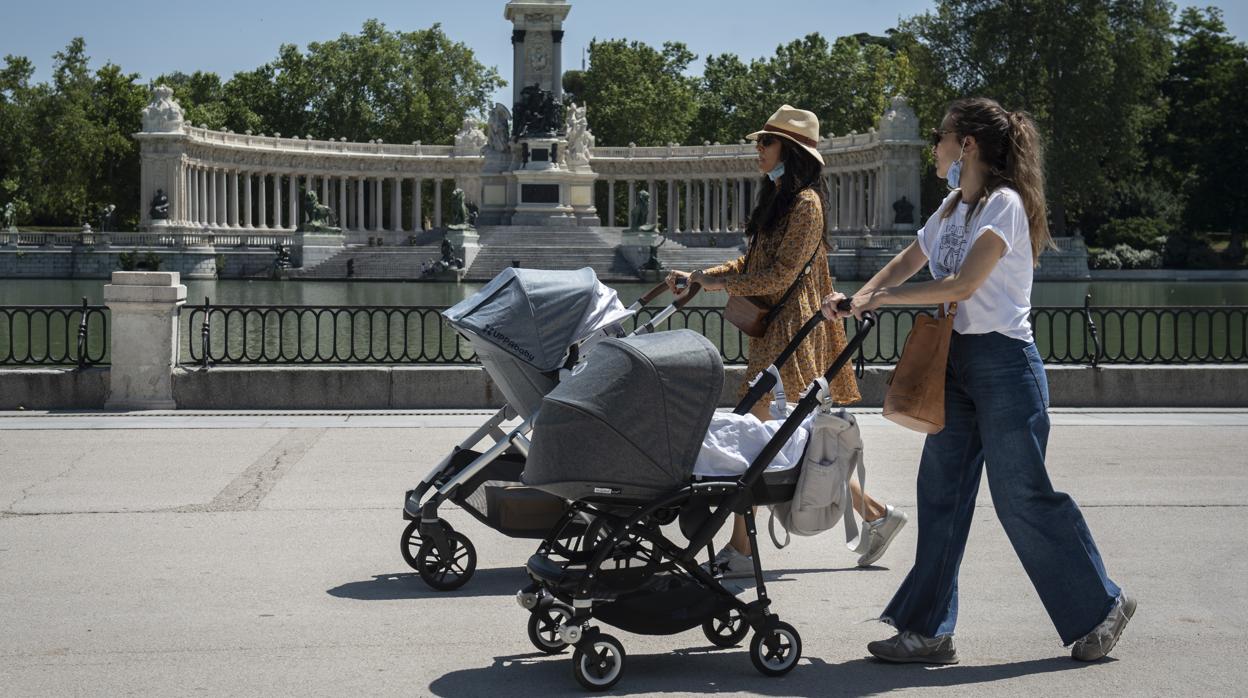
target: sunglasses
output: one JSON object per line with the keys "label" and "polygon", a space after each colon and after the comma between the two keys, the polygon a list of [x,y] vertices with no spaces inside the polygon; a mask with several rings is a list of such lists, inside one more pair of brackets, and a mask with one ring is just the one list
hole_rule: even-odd
{"label": "sunglasses", "polygon": [[944,135],[950,133],[955,133],[955,131],[951,129],[948,130],[932,128],[931,133],[931,144],[933,147],[937,147],[943,138]]}
{"label": "sunglasses", "polygon": [[766,148],[778,142],[780,138],[766,134],[765,134],[758,137],[757,141],[758,145]]}

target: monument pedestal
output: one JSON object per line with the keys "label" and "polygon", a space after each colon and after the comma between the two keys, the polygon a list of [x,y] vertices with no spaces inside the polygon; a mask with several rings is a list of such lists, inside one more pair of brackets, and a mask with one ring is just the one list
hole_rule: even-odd
{"label": "monument pedestal", "polygon": [[662,273],[643,269],[650,260],[651,248],[659,245],[663,240],[663,236],[655,231],[624,230],[621,234],[621,242],[618,251],[639,274],[644,282]]}
{"label": "monument pedestal", "polygon": [[600,225],[593,201],[593,187],[597,176],[587,167],[571,168],[565,162],[568,146],[565,137],[523,137],[512,147],[519,148],[521,162],[518,167],[506,174],[508,204],[504,217],[506,223],[515,226],[568,227],[583,227]]}

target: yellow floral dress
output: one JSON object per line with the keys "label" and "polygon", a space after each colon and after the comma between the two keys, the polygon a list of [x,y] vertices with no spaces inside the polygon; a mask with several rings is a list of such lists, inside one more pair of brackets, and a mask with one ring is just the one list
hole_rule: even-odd
{"label": "yellow floral dress", "polygon": [[[760,233],[746,269],[745,256],[703,271],[705,275],[722,281],[729,295],[757,296],[774,307],[818,249],[824,250],[824,220],[821,202],[815,190],[807,189],[799,193],[789,214],[774,231]],[[775,315],[763,338],[749,338],[747,375],[752,377],[773,363],[783,349],[812,315],[820,310],[822,299],[834,291],[828,266],[820,255],[782,309]],[[791,403],[817,377],[823,374],[848,343],[842,322],[826,322],[812,333],[780,370],[786,395]],[[831,387],[835,401],[840,404],[850,404],[861,400],[851,363],[847,363],[834,378]],[[739,393],[743,396],[748,386],[742,385]]]}

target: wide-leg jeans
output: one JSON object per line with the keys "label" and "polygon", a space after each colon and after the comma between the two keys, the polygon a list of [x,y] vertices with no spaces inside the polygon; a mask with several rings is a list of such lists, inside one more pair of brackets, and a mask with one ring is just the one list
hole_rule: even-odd
{"label": "wide-leg jeans", "polygon": [[952,335],[946,382],[946,427],[925,440],[917,481],[918,538],[915,564],[881,617],[901,631],[908,630],[930,638],[953,634],[958,610],[957,580],[983,470],[987,471],[990,492],[998,519],[1065,645],[1087,634],[1107,617],[1120,590],[1107,575],[1099,553],[1078,506],[1069,495],[1054,490],[1044,463],[1050,424],[1047,412],[1049,396],[1044,367],[1035,345],[997,333],[969,335]]}

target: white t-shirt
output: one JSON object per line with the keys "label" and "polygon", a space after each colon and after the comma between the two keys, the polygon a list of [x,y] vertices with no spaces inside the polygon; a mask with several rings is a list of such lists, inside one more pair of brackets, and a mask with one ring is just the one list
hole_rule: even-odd
{"label": "white t-shirt", "polygon": [[953,329],[961,334],[982,334],[997,332],[1029,343],[1033,337],[1029,319],[1033,274],[1032,252],[1028,219],[1021,197],[1014,189],[1002,186],[993,191],[968,223],[967,216],[971,207],[962,201],[951,215],[942,219],[941,214],[956,192],[952,192],[918,232],[918,242],[929,261],[929,268],[934,278],[941,279],[958,271],[972,246],[986,232],[991,231],[1006,243],[1006,251],[982,285],[967,299],[959,303]]}

